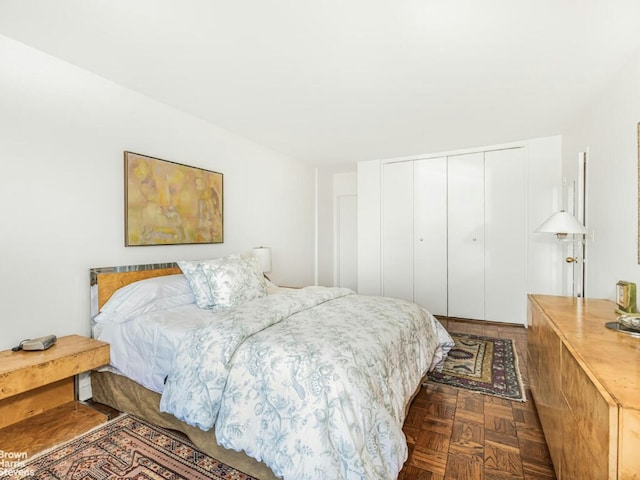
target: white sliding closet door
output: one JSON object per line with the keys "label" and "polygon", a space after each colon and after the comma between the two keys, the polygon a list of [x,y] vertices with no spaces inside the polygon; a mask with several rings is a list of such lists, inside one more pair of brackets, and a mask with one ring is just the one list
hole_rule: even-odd
{"label": "white sliding closet door", "polygon": [[413,161],[384,164],[383,168],[382,189],[382,293],[385,296],[398,298],[413,301]]}
{"label": "white sliding closet door", "polygon": [[485,284],[484,275],[485,271],[484,192],[484,152],[448,157],[448,316],[475,319],[485,319]]}
{"label": "white sliding closet door", "polygon": [[414,161],[414,168],[414,301],[436,315],[447,315],[447,157],[443,157]]}
{"label": "white sliding closet door", "polygon": [[526,213],[525,195],[526,185],[525,152],[524,148],[485,152],[485,318],[490,321],[514,323],[520,323],[526,316]]}
{"label": "white sliding closet door", "polygon": [[386,296],[414,301],[436,315],[502,322],[519,323],[526,317],[526,161],[524,148],[509,149],[384,164],[382,170],[382,293]]}

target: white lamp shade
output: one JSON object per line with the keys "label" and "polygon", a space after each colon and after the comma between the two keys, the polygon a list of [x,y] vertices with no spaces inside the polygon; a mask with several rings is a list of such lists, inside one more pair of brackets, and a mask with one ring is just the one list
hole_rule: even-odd
{"label": "white lamp shade", "polygon": [[255,257],[257,258],[260,265],[263,273],[267,273],[271,272],[272,267],[271,252],[271,247],[256,247],[252,249],[252,250]]}
{"label": "white lamp shade", "polygon": [[587,234],[588,232],[584,225],[581,224],[574,216],[567,212],[563,211],[559,211],[552,215],[535,230],[535,232],[542,233],[567,234]]}

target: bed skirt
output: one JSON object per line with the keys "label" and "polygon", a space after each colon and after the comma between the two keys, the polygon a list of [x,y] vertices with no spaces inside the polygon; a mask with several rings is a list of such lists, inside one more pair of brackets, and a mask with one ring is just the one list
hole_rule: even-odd
{"label": "bed skirt", "polygon": [[113,407],[122,412],[130,413],[158,426],[179,431],[187,435],[196,446],[210,456],[247,474],[262,480],[274,480],[278,479],[266,465],[248,456],[242,452],[238,452],[224,448],[218,445],[213,430],[206,432],[186,424],[169,414],[160,412],[159,407],[161,396],[126,377],[109,372],[94,372],[90,373],[94,401]]}

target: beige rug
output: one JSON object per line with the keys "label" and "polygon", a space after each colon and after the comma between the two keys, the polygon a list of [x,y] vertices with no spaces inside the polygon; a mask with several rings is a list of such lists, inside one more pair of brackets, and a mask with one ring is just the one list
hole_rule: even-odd
{"label": "beige rug", "polygon": [[133,416],[125,414],[73,440],[30,459],[17,458],[10,464],[0,465],[0,479],[77,480],[105,480],[109,479],[128,480],[199,480],[210,479],[233,480],[255,480],[254,478],[224,464],[198,450],[190,441],[180,434],[153,426]]}

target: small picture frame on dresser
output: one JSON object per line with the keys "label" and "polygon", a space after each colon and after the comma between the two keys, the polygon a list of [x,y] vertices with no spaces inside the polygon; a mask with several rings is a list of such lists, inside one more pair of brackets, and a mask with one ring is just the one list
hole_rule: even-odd
{"label": "small picture frame on dresser", "polygon": [[631,282],[623,281],[618,281],[616,285],[616,313],[622,314],[637,313],[636,300],[636,284]]}

